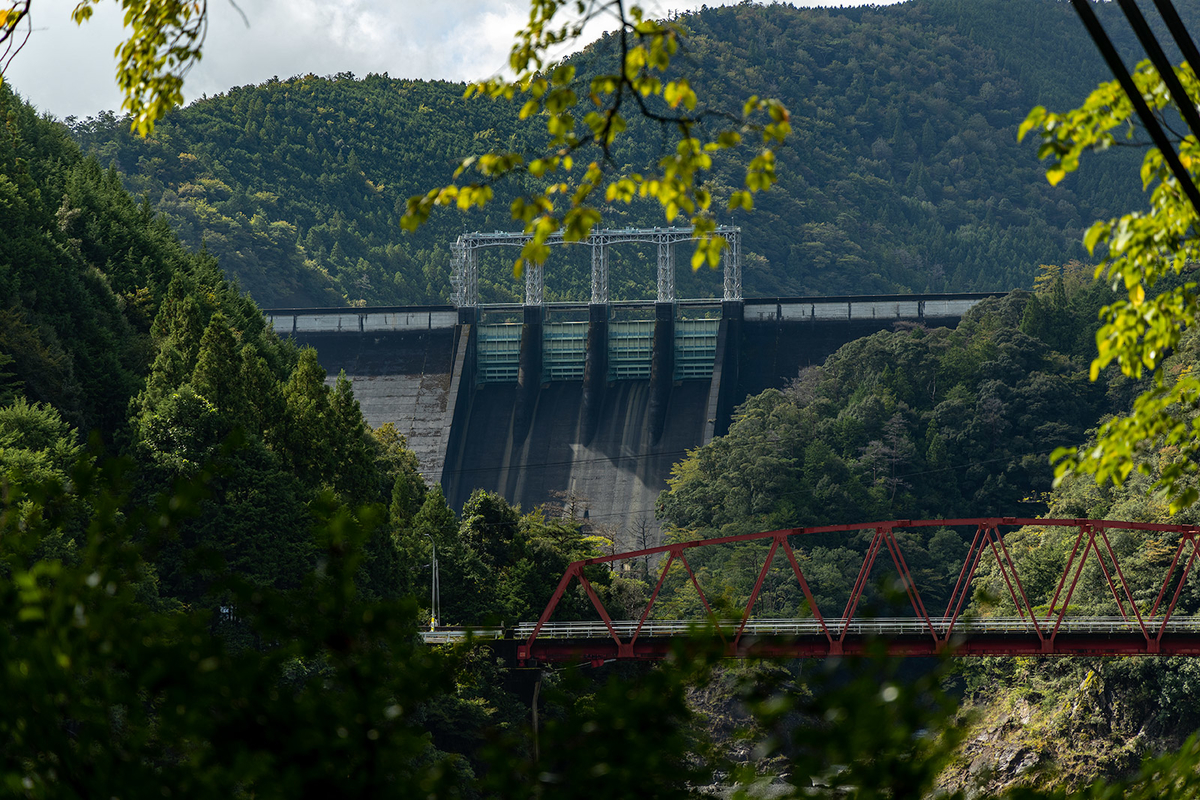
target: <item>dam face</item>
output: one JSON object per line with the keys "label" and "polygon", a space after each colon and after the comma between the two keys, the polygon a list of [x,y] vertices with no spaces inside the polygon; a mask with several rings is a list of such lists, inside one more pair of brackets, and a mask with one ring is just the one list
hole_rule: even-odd
{"label": "dam face", "polygon": [[295,338],[299,344],[316,348],[329,385],[343,372],[347,375],[367,422],[377,428],[388,422],[394,425],[417,456],[427,482],[440,483],[455,407],[462,364],[455,373],[456,344],[462,333],[457,326],[458,314],[452,306],[440,307],[394,307],[366,310],[350,309],[328,310],[321,309],[266,312],[279,336]]}
{"label": "dam face", "polygon": [[316,348],[330,384],[344,371],[370,425],[394,424],[416,454],[427,481],[441,484],[450,503],[459,510],[476,488],[496,491],[525,511],[544,504],[550,512],[582,517],[623,546],[644,546],[658,542],[654,505],[675,464],[691,450],[726,432],[735,406],[754,393],[785,386],[805,366],[819,364],[842,344],[905,322],[950,327],[988,294],[941,295],[492,306],[272,310],[266,312],[276,332]]}
{"label": "dam face", "polygon": [[598,410],[599,424],[590,440],[583,435],[583,383],[556,382],[543,385],[537,393],[525,436],[520,436],[515,385],[489,384],[478,387],[471,398],[469,415],[442,477],[449,501],[460,508],[475,488],[493,489],[527,510],[546,502],[567,508],[575,504],[594,526],[619,528],[631,518],[643,518],[653,530],[654,503],[673,465],[698,444],[709,387],[704,381],[687,381],[674,388],[667,406],[664,429],[656,442],[649,424],[650,388],[648,381],[624,381],[611,387]]}

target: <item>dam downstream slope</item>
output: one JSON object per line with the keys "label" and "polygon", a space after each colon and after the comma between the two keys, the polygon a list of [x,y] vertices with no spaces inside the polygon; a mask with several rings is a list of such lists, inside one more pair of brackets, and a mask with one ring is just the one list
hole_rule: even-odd
{"label": "dam downstream slope", "polygon": [[611,383],[604,393],[596,431],[589,442],[583,445],[583,384],[576,382],[553,382],[539,386],[525,436],[521,436],[517,402],[519,387],[512,384],[482,384],[472,392],[464,428],[455,431],[442,478],[450,504],[460,509],[475,488],[496,491],[528,511],[539,504],[575,505],[578,517],[586,511],[588,521],[616,536],[623,545],[636,546],[635,537],[645,535],[658,539],[653,506],[674,464],[701,441],[709,392],[708,380],[683,380],[672,385],[661,436],[655,442],[650,422],[651,386],[647,381],[622,381]]}
{"label": "dam downstream slope", "polygon": [[364,333],[337,333],[309,334],[303,338],[303,344],[315,347],[327,375],[326,383],[332,385],[343,371],[351,382],[354,394],[368,423],[376,429],[389,422],[406,438],[409,447],[417,456],[423,475],[436,483],[442,471],[450,422],[453,412],[453,363],[455,332],[453,328],[434,328],[425,330]]}

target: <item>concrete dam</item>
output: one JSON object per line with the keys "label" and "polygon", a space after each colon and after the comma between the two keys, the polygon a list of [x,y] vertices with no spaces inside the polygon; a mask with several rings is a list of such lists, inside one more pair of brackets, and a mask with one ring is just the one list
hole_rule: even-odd
{"label": "concrete dam", "polygon": [[475,487],[497,491],[526,511],[542,504],[564,507],[627,544],[643,536],[655,541],[654,504],[675,463],[691,450],[726,432],[735,406],[749,395],[787,384],[804,367],[819,363],[843,344],[905,322],[954,327],[966,311],[992,294],[967,294],[570,303],[529,303],[522,304],[332,309],[281,309],[265,311],[278,334],[315,347],[331,381],[345,371],[370,425],[390,423],[406,436],[430,483],[441,483],[451,504],[459,510]]}

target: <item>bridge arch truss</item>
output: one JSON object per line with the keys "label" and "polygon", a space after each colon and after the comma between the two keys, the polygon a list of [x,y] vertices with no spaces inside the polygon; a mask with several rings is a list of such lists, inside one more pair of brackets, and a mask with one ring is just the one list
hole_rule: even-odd
{"label": "bridge arch truss", "polygon": [[[609,303],[608,248],[613,245],[627,243],[651,243],[657,246],[656,288],[658,302],[675,303],[675,245],[700,238],[692,227],[595,229],[586,240],[579,242],[566,242],[561,231],[550,235],[547,245],[580,244],[591,248],[591,304]],[[522,247],[533,238],[530,233],[464,233],[451,245],[452,261],[451,283],[453,295],[452,302],[459,307],[479,306],[478,277],[478,250],[490,247]],[[734,226],[718,226],[715,233],[727,243],[722,254],[724,276],[723,283],[723,301],[740,301],[742,297],[741,246],[741,228]],[[531,265],[525,268],[525,305],[542,306],[545,285],[544,264]]]}
{"label": "bridge arch truss", "polygon": [[[1083,519],[974,518],[945,520],[908,520],[789,529],[679,543],[574,562],[567,568],[538,622],[519,624],[513,632],[518,662],[527,665],[563,661],[589,661],[596,664],[615,659],[655,659],[665,657],[679,638],[703,629],[715,634],[727,656],[824,657],[872,653],[880,642],[891,655],[1060,656],[1200,655],[1200,617],[1176,615],[1177,603],[1200,554],[1200,526]],[[837,617],[820,608],[791,542],[792,537],[866,531],[872,535],[845,606]],[[907,562],[897,533],[932,526],[976,529],[944,611],[935,616],[927,609],[920,586]],[[740,619],[718,619],[687,554],[695,549],[758,541],[770,546]],[[1069,529],[1070,553],[1051,597],[1031,597],[1006,544],[1004,529],[1019,526]],[[587,568],[657,557],[663,564],[645,609],[637,620],[614,620],[588,579]],[[1134,587],[1128,580],[1108,531],[1156,532],[1178,535],[1173,557],[1160,582]],[[799,619],[758,619],[752,612],[774,561],[781,559],[796,580],[809,615]],[[672,567],[681,568],[707,615],[707,627],[697,621],[651,619],[651,613]],[[912,613],[910,617],[864,617],[861,606],[875,564],[889,562]],[[997,579],[1016,611],[1003,617],[970,615],[963,612],[981,561],[995,558]],[[1101,576],[1119,614],[1101,617],[1079,615],[1071,605],[1088,564],[1095,580]],[[568,587],[577,582],[597,613],[595,621],[551,622]]]}

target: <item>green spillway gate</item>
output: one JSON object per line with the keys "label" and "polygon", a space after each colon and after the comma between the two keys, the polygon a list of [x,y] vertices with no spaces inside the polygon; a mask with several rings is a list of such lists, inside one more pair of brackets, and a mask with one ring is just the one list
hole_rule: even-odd
{"label": "green spillway gate", "polygon": [[[608,323],[608,381],[645,380],[650,379],[655,324],[654,320],[613,320]],[[542,327],[542,382],[583,380],[586,361],[588,323],[584,321],[545,322]],[[518,380],[522,326],[520,322],[485,323],[477,326],[476,380],[480,383],[512,383]],[[720,319],[681,319],[675,321],[674,360],[673,380],[709,379],[713,373]]]}
{"label": "green spillway gate", "polygon": [[588,322],[584,321],[544,322],[543,331],[543,381],[567,381],[582,380],[584,376],[588,327]]}
{"label": "green spillway gate", "polygon": [[476,355],[477,369],[476,378],[479,383],[515,383],[518,379],[522,324],[518,322],[482,324],[477,326]]}
{"label": "green spillway gate", "polygon": [[608,323],[608,377],[610,381],[623,380],[648,380],[650,376],[654,333],[654,320],[613,320]]}
{"label": "green spillway gate", "polygon": [[682,319],[675,322],[674,380],[711,379],[715,361],[720,319]]}

